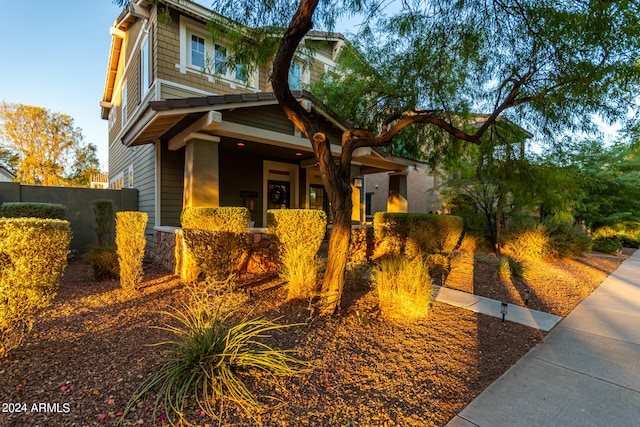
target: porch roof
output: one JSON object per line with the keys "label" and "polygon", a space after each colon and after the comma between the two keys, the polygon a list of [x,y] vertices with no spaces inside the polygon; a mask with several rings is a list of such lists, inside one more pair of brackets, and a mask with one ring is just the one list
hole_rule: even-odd
{"label": "porch roof", "polygon": [[[169,148],[175,150],[184,145],[184,138],[197,134],[201,137],[205,134],[241,138],[242,127],[224,122],[219,112],[232,110],[238,108],[261,107],[278,104],[277,100],[273,92],[258,92],[169,99],[149,102],[147,109],[140,117],[136,124],[123,135],[122,142],[129,147],[156,142],[159,138],[169,136]],[[353,160],[378,171],[383,170],[397,170],[419,165],[416,161],[391,155],[381,147],[363,147],[354,152]],[[314,113],[326,120],[341,132],[354,126],[350,123],[335,117],[323,103],[307,91],[297,90],[292,92],[305,109]],[[311,147],[304,137],[283,134],[262,130],[260,136],[254,140],[258,142],[301,150],[312,151]],[[331,145],[335,155],[339,155],[340,145]]]}

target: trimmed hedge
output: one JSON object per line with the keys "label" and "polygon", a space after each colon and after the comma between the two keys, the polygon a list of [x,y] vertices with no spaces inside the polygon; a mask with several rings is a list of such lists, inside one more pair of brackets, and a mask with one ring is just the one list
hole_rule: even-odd
{"label": "trimmed hedge", "polygon": [[142,283],[143,275],[143,265],[144,251],[146,243],[145,234],[145,228],[148,220],[148,216],[146,212],[129,211],[116,212],[116,242],[119,265],[120,284],[123,288],[130,291],[134,290]]}
{"label": "trimmed hedge", "polygon": [[113,200],[107,199],[93,200],[93,210],[96,224],[95,229],[97,240],[97,246],[113,246],[115,237],[115,209]]}
{"label": "trimmed hedge", "polygon": [[61,204],[30,202],[6,202],[2,204],[1,213],[3,218],[30,218],[55,219],[64,220],[67,208]]}
{"label": "trimmed hedge", "polygon": [[379,212],[374,215],[374,233],[377,247],[376,256],[397,256],[404,253],[410,257],[420,254],[447,252],[453,251],[458,244],[463,232],[463,219],[457,216],[428,214]]}
{"label": "trimmed hedge", "polygon": [[71,234],[69,222],[55,219],[15,218],[1,218],[0,223],[0,357],[20,345],[27,333],[31,330],[35,317],[39,310],[49,306],[59,286],[59,280],[66,266]]}
{"label": "trimmed hedge", "polygon": [[252,242],[248,227],[250,220],[250,212],[245,207],[186,207],[181,214],[181,223],[185,240],[189,254],[196,262],[198,266],[208,279],[219,281],[225,280],[238,269]]}
{"label": "trimmed hedge", "polygon": [[242,233],[247,232],[251,217],[249,210],[243,207],[187,207],[182,211],[181,218],[181,225],[183,229],[195,229],[215,231],[222,231]]}
{"label": "trimmed hedge", "polygon": [[278,241],[277,250],[277,257],[281,267],[281,276],[287,281],[288,299],[303,298],[308,298],[314,295],[319,264],[316,255],[325,236],[327,221],[326,213],[320,210],[302,209],[276,209],[267,211],[267,220],[270,233],[274,234]]}

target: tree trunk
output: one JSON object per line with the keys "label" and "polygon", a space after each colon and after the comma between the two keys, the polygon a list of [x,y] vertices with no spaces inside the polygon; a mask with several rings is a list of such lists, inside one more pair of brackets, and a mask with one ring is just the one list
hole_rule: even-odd
{"label": "tree trunk", "polygon": [[325,182],[325,188],[331,204],[333,219],[332,229],[329,240],[328,257],[325,273],[321,289],[320,302],[320,315],[334,315],[339,308],[344,285],[344,276],[349,253],[351,230],[352,201],[351,196],[352,192],[348,177],[346,178],[334,175],[329,175],[327,180],[332,182]]}

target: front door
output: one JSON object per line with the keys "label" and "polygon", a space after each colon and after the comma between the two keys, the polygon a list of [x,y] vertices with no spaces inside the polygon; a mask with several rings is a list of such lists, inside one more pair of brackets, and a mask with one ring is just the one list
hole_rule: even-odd
{"label": "front door", "polygon": [[284,181],[268,180],[267,190],[268,194],[267,203],[268,209],[286,209],[291,207],[290,182]]}

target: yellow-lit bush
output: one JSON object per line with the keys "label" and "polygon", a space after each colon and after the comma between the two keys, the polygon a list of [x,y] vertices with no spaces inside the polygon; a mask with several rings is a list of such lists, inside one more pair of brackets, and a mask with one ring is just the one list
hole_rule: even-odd
{"label": "yellow-lit bush", "polygon": [[243,207],[186,207],[181,214],[181,225],[183,229],[193,229],[242,233],[247,232],[249,223],[251,219],[249,210]]}
{"label": "yellow-lit bush", "polygon": [[381,311],[385,317],[398,321],[413,321],[427,316],[432,302],[432,283],[428,269],[428,265],[422,257],[416,257],[411,260],[403,256],[382,259],[373,270],[373,280]]}
{"label": "yellow-lit bush", "polygon": [[66,266],[71,234],[68,221],[59,220],[21,218],[0,219],[0,357],[20,345],[26,335],[31,329],[37,312],[51,303],[59,285],[59,280]]}
{"label": "yellow-lit bush", "polygon": [[379,212],[374,215],[374,232],[377,248],[375,257],[386,256],[396,256],[404,253],[408,256],[412,257],[423,254],[453,251],[457,246],[463,231],[463,221],[460,217],[448,215]]}
{"label": "yellow-lit bush", "polygon": [[119,274],[119,263],[117,249],[113,246],[106,246],[94,245],[88,250],[87,257],[88,261],[92,268],[94,280],[117,279]]}
{"label": "yellow-lit bush", "polygon": [[142,283],[143,275],[143,265],[144,251],[146,242],[145,237],[145,229],[148,218],[147,213],[143,212],[127,211],[116,213],[116,242],[119,265],[120,280],[121,286],[125,289],[130,291],[134,290]]}
{"label": "yellow-lit bush", "polygon": [[220,207],[216,208],[200,207],[189,207],[182,210],[181,221],[184,237],[190,256],[195,260],[198,266],[205,275],[207,279],[215,281],[223,281],[236,271],[247,253],[251,243],[251,234],[247,231],[250,220],[250,213],[246,208],[236,207]]}
{"label": "yellow-lit bush", "polygon": [[544,225],[537,223],[531,223],[523,225],[517,229],[512,231],[505,237],[503,245],[504,252],[512,256],[517,259],[524,260],[538,260],[546,258],[550,254],[551,248],[551,241],[548,235],[547,229]]}
{"label": "yellow-lit bush", "polygon": [[288,299],[305,298],[313,296],[315,292],[317,275],[320,264],[316,256],[325,234],[327,219],[324,211],[303,209],[281,209],[267,211],[269,231],[276,236],[278,243],[278,250],[277,257],[281,267],[281,276],[287,281]]}

